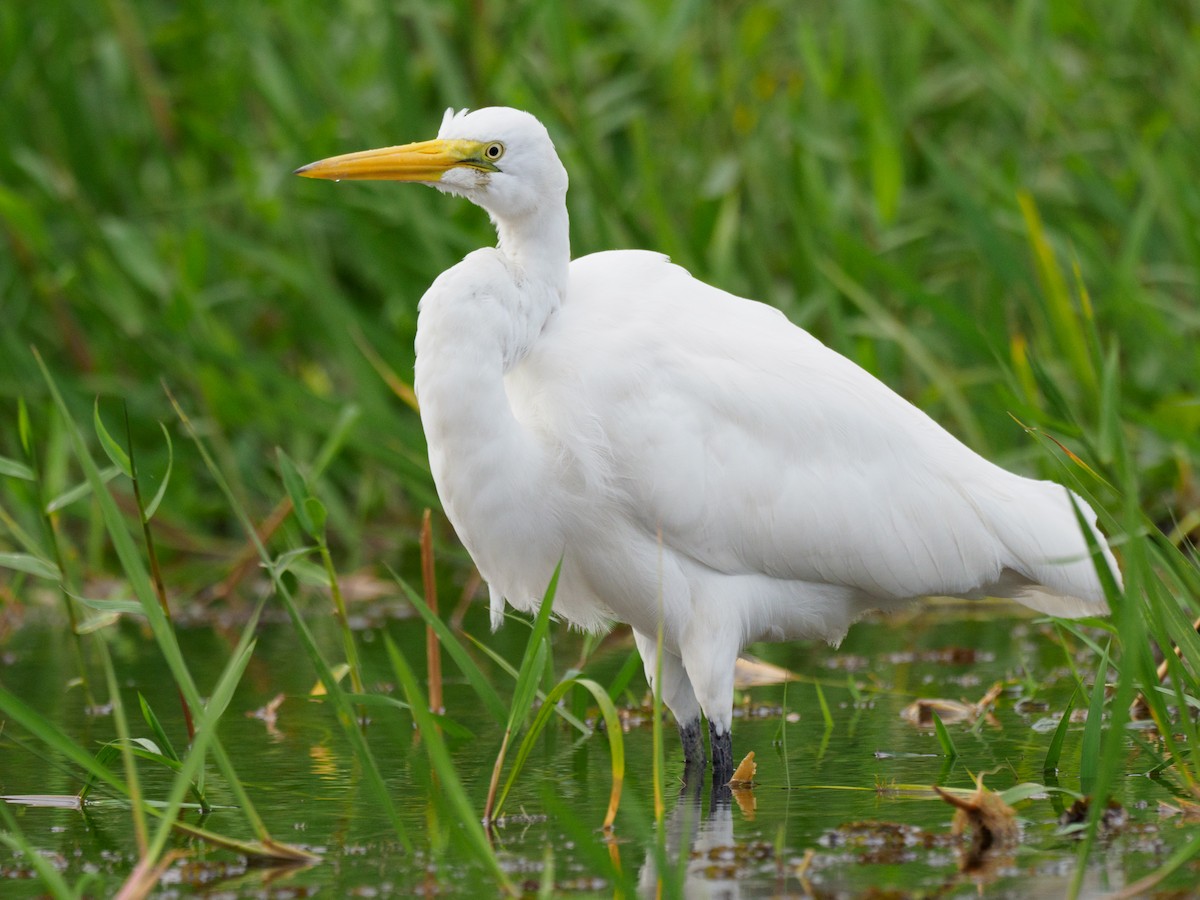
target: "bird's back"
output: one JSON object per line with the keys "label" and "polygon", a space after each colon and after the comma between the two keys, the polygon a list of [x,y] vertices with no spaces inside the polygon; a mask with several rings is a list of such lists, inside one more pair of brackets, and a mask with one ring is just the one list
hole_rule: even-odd
{"label": "bird's back", "polygon": [[[528,358],[506,380],[516,416],[543,436],[572,470],[579,515],[620,521],[675,556],[688,571],[795,584],[797,593],[821,585],[847,589],[882,606],[924,595],[1008,595],[1046,612],[1067,616],[1106,611],[1103,595],[1064,487],[1017,476],[986,461],[869,374],[787,321],[777,310],[706,286],[656,253],[616,250],[573,261],[568,297]],[[1094,513],[1078,498],[1084,518],[1094,526]]]}

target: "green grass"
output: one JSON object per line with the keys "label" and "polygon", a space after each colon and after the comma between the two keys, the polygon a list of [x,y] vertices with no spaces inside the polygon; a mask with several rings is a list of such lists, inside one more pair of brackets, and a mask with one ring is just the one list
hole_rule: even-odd
{"label": "green grass", "polygon": [[[1164,730],[1163,768],[1182,790],[1197,786],[1194,724],[1169,718],[1196,698],[1200,640],[1192,630],[1200,585],[1189,541],[1200,527],[1200,187],[1195,179],[1200,141],[1200,5],[1193,1],[965,4],[934,0],[721,4],[612,1],[575,14],[556,2],[352,5],[320,10],[298,0],[263,4],[69,1],[0,4],[0,236],[0,603],[19,605],[50,584],[79,632],[103,631],[114,615],[142,610],[189,707],[205,716],[161,605],[195,603],[246,559],[263,560],[370,778],[381,779],[352,721],[356,695],[341,690],[300,616],[330,609],[290,596],[289,554],[315,540],[328,585],[341,573],[413,569],[422,508],[436,505],[418,419],[409,402],[417,298],[439,272],[493,237],[483,212],[413,186],[308,183],[289,174],[297,165],[335,153],[433,136],[445,106],[516,105],[545,121],[570,172],[573,252],[633,246],[665,251],[705,281],[770,303],[909,397],[977,449],[1006,466],[1067,481],[1092,501],[1123,557],[1128,599],[1114,598],[1111,698],[1093,684],[1080,685],[1094,716],[1086,732],[1089,782],[1101,793],[1114,783],[1131,742],[1122,729],[1130,699],[1141,689]],[[232,784],[237,782],[215,735],[184,760],[173,803],[202,775],[205,745]],[[102,670],[83,633],[75,639],[88,692],[104,693]],[[258,544],[249,534],[291,495],[299,511]],[[468,561],[438,517],[439,558],[463,572]],[[112,575],[136,601],[90,598],[87,589]],[[1153,646],[1169,652],[1170,683],[1155,689]],[[233,654],[224,688],[231,691],[253,646]],[[135,447],[140,497],[122,473]],[[480,695],[495,715],[511,707],[487,687]],[[154,855],[165,847],[162,828],[147,837]],[[137,783],[109,771],[118,792]],[[1097,811],[1080,854],[1095,841]],[[356,662],[348,629],[342,655]],[[32,838],[10,830],[11,847]]]}
{"label": "green grass", "polygon": [[[576,254],[628,245],[661,250],[720,287],[775,303],[995,458],[1035,471],[1048,465],[1006,414],[1054,428],[1067,440],[1097,423],[1075,318],[1077,265],[1106,351],[1119,340],[1123,422],[1135,438],[1149,512],[1164,525],[1194,508],[1188,465],[1196,459],[1200,189],[1192,178],[1200,120],[1190,86],[1200,82],[1194,4],[1083,4],[1068,13],[1027,2],[1000,9],[935,2],[794,4],[762,2],[714,17],[702,4],[613,3],[579,20],[547,2],[483,5],[389,14],[367,5],[316,16],[305,3],[207,4],[203,10],[119,0],[0,10],[5,148],[0,157],[0,228],[10,249],[0,259],[0,420],[12,424],[20,395],[43,417],[45,392],[27,348],[38,345],[77,410],[98,396],[125,400],[149,473],[166,468],[157,422],[173,422],[160,385],[166,382],[198,421],[250,513],[264,516],[277,495],[273,448],[309,460],[351,403],[362,411],[319,487],[352,569],[413,538],[412,519],[434,501],[417,417],[389,390],[359,345],[370,345],[402,380],[410,380],[416,300],[437,273],[493,236],[482,212],[414,186],[310,184],[289,175],[295,166],[326,154],[433,135],[444,107],[504,103],[530,108],[548,124],[572,175],[571,210]],[[231,517],[192,458],[181,462],[163,518],[219,559]],[[1026,357],[1054,376],[1082,422],[1048,417],[1041,388],[1023,375]],[[0,455],[15,457],[15,432],[0,430]],[[1026,221],[1033,210],[1041,227],[1033,242]]]}

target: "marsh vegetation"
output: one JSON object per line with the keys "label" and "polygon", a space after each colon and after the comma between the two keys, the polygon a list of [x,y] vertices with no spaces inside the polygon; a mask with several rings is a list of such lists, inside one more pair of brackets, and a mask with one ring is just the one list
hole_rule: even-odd
{"label": "marsh vegetation", "polygon": [[[674,4],[619,0],[576,14],[553,2],[355,5],[317,13],[310,4],[67,3],[0,7],[3,148],[0,170],[0,790],[6,895],[296,891],[522,891],[683,895],[691,883],[739,894],[1013,893],[1035,875],[1067,893],[1187,889],[1196,882],[1200,579],[1193,543],[1200,525],[1200,361],[1199,12],[1192,3],[952,4],[942,2]],[[574,252],[629,246],[662,250],[707,282],[768,302],[907,396],[979,451],[1010,468],[1066,482],[1092,503],[1121,560],[1126,583],[1108,618],[1063,625],[984,603],[859,624],[840,651],[800,644],[753,649],[797,677],[739,694],[738,745],[757,752],[757,786],[724,807],[678,794],[678,763],[627,635],[583,639],[544,619],[488,635],[471,566],[438,512],[410,387],[416,300],[435,275],[492,236],[482,213],[424,192],[292,180],[296,165],[337,151],[425,137],[446,107],[494,103],[530,108],[548,125],[568,169]],[[982,777],[988,813],[961,814],[933,786],[965,803]]]}

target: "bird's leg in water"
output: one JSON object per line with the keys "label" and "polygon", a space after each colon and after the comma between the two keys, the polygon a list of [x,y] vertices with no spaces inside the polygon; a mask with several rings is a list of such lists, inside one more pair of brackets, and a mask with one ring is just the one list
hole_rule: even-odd
{"label": "bird's leg in water", "polygon": [[684,782],[698,782],[705,772],[707,760],[702,735],[700,718],[697,717],[687,722],[679,723],[678,729],[683,750],[685,763]]}
{"label": "bird's leg in water", "polygon": [[709,727],[712,758],[713,781],[714,787],[727,785],[732,778],[734,770],[733,765],[731,731],[727,730],[723,733],[718,733],[714,724],[710,720]]}

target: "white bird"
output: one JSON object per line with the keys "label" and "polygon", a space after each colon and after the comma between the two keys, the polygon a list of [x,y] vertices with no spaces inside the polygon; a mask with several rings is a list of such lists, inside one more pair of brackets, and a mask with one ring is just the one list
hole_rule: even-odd
{"label": "white bird", "polygon": [[1013,598],[1041,612],[1068,617],[1108,612],[1103,590],[1072,504],[1079,509],[1117,582],[1118,568],[1086,502],[1058,484],[1017,476],[982,458],[877,379],[791,323],[777,309],[708,286],[655,252],[623,250],[570,259],[566,174],[545,127],[531,115],[508,107],[446,113],[436,140],[332,157],[296,170],[307,178],[413,180],[468,199],[490,213],[499,245],[474,251],[438,277],[419,302],[415,382],[433,477],[447,515],[489,587],[493,627],[500,625],[506,601],[518,610],[535,611],[561,558],[555,613],[585,629],[631,624],[649,680],[654,680],[656,633],[663,627],[662,697],[678,722],[689,772],[705,764],[699,717],[708,719],[715,784],[724,784],[732,772],[731,730],[735,659],[748,643],[818,637],[837,643],[854,621],[872,609],[892,609],[928,595]]}

